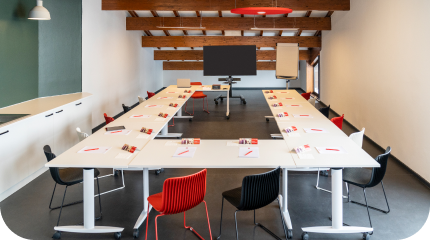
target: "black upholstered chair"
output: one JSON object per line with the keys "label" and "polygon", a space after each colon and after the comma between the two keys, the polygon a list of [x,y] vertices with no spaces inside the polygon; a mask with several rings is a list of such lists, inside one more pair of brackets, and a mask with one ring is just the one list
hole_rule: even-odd
{"label": "black upholstered chair", "polygon": [[131,107],[127,106],[126,107],[123,103],[122,105],[124,112],[125,113],[126,113],[131,110]]}
{"label": "black upholstered chair", "polygon": [[[278,198],[279,192],[279,179],[281,170],[279,167],[266,173],[247,176],[242,180],[242,187],[236,188],[222,193],[222,206],[221,213],[220,234],[217,239],[221,239],[222,219],[224,200],[225,199],[238,209],[235,212],[236,239],[238,239],[237,219],[236,214],[240,211],[247,211],[254,210],[254,224],[260,227],[275,238],[281,239],[261,224],[255,222],[255,210],[266,206],[276,200],[280,203]],[[281,217],[285,235],[287,236],[287,232],[280,206],[279,207]]]}
{"label": "black upholstered chair", "polygon": [[322,114],[328,118],[329,118],[330,104],[329,106],[317,109],[322,113]]}
{"label": "black upholstered chair", "polygon": [[[376,161],[380,164],[380,167],[371,169],[365,168],[345,168],[343,171],[343,181],[347,183],[348,195],[348,201],[359,205],[367,207],[368,216],[371,228],[372,227],[371,216],[370,218],[369,208],[388,214],[390,210],[388,202],[383,183],[383,179],[385,175],[387,167],[388,159],[389,155],[391,151],[391,147],[387,147],[386,152],[376,157]],[[381,183],[388,210],[382,210],[368,205],[366,193],[365,189],[374,187]],[[353,201],[350,201],[349,184],[354,185],[363,189],[365,200],[365,204]]]}
{"label": "black upholstered chair", "polygon": [[[62,209],[64,207],[70,206],[78,203],[82,203],[84,201],[79,201],[71,203],[64,205],[64,201],[66,193],[68,187],[83,182],[83,169],[75,168],[67,168],[61,169],[54,167],[50,167],[49,169],[52,177],[55,182],[54,188],[49,206],[49,209],[53,210],[60,208],[60,211],[57,223],[57,227],[59,225]],[[57,184],[66,186],[63,197],[62,204],[57,207],[51,207],[52,202],[53,198],[56,188]],[[44,145],[43,150],[48,162],[54,159],[56,156],[51,150],[50,145]],[[99,195],[100,215],[101,216],[96,219],[100,219],[102,215],[101,203],[100,192],[98,177],[100,173],[98,169],[94,169],[94,176],[97,180],[98,191]]]}

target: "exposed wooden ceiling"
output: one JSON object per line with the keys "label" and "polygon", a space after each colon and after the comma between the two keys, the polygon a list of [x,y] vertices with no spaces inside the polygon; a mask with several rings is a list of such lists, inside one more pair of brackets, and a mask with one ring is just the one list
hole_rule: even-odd
{"label": "exposed wooden ceiling", "polygon": [[[164,69],[181,69],[185,70],[200,69],[203,65],[201,61],[203,57],[202,47],[212,45],[256,45],[257,49],[258,70],[270,70],[274,69],[276,57],[276,43],[299,43],[300,49],[300,60],[306,60],[311,64],[318,55],[321,49],[321,31],[331,30],[331,17],[334,11],[348,11],[350,7],[350,0],[281,0],[277,1],[267,0],[136,0],[102,0],[102,10],[123,10],[128,12],[130,16],[126,20],[126,30],[143,31],[142,42],[142,47],[155,47],[162,50],[154,52],[154,60],[164,60]],[[294,11],[289,14],[266,16],[239,15],[231,14],[230,10],[236,7],[268,7],[276,3],[280,7],[288,7]],[[278,28],[278,30],[250,30],[255,27],[260,28]],[[279,30],[279,28],[293,28],[298,30]],[[205,29],[195,29],[201,26]],[[185,28],[176,28],[180,26]]]}

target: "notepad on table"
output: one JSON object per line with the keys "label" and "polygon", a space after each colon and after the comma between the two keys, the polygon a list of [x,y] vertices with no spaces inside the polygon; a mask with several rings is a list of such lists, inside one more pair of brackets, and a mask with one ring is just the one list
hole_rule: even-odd
{"label": "notepad on table", "polygon": [[325,130],[327,129],[321,128],[303,128],[306,133],[329,133],[329,131]]}
{"label": "notepad on table", "polygon": [[317,151],[321,154],[346,154],[347,152],[343,147],[339,147],[340,146],[336,147],[316,147]]}
{"label": "notepad on table", "polygon": [[239,150],[239,157],[244,158],[259,158],[259,148],[257,147],[240,147]]}
{"label": "notepad on table", "polygon": [[132,115],[128,118],[149,118],[152,116],[150,115]]}
{"label": "notepad on table", "polygon": [[192,158],[194,155],[196,151],[197,147],[178,147],[173,156],[173,157],[177,157]]}
{"label": "notepad on table", "polygon": [[130,130],[119,130],[117,131],[109,131],[104,134],[106,135],[127,135],[132,131]]}
{"label": "notepad on table", "polygon": [[95,146],[85,146],[85,147],[78,151],[78,153],[96,153],[103,154],[107,152],[111,147]]}
{"label": "notepad on table", "polygon": [[162,105],[146,105],[145,108],[161,108],[164,106]]}
{"label": "notepad on table", "polygon": [[296,118],[313,118],[313,116],[308,114],[294,114],[292,115]]}
{"label": "notepad on table", "polygon": [[174,97],[159,97],[156,99],[172,99]]}

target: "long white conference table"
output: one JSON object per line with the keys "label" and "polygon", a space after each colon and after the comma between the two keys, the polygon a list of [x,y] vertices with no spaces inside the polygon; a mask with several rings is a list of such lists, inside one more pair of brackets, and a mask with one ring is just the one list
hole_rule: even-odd
{"label": "long white conference table", "polygon": [[[274,140],[260,140],[258,146],[260,150],[260,157],[251,161],[248,157],[244,160],[238,157],[238,146],[227,146],[227,141],[233,140],[202,140],[201,146],[195,145],[198,150],[193,158],[172,158],[174,149],[183,145],[171,146],[179,140],[173,140],[166,146],[167,140],[152,140],[157,136],[162,136],[167,133],[168,123],[175,114],[181,115],[183,105],[196,90],[206,91],[200,86],[193,86],[190,93],[185,94],[185,100],[177,98],[179,94],[183,94],[184,89],[170,86],[109,124],[106,127],[124,125],[126,129],[132,131],[127,135],[106,134],[104,128],[98,131],[62,154],[45,165],[47,167],[62,167],[83,168],[84,174],[83,182],[84,188],[84,226],[57,226],[53,229],[59,232],[92,233],[115,233],[116,239],[121,237],[122,227],[94,226],[94,168],[136,169],[143,170],[143,204],[142,211],[134,227],[136,235],[139,227],[144,221],[148,212],[147,198],[149,194],[149,179],[148,170],[154,168],[273,168],[281,166],[283,170],[281,202],[284,219],[288,229],[288,238],[292,237],[292,225],[287,206],[287,169],[300,168],[319,167],[332,168],[332,204],[333,222],[332,226],[301,228],[305,232],[342,233],[371,232],[372,228],[346,227],[342,225],[342,167],[379,167],[378,163],[348,138],[341,130],[337,128],[317,110],[300,96],[295,90],[275,90],[273,94],[267,94],[263,93],[269,104],[281,102],[285,105],[280,108],[271,108],[273,114],[286,111],[291,116],[281,119],[274,117],[284,137],[284,141]],[[293,148],[305,144],[309,144],[313,147],[311,153],[314,159],[300,159]],[[348,154],[319,154],[314,147],[334,147],[341,146],[346,150]],[[85,147],[104,147],[111,147],[105,154],[89,153],[77,153]],[[126,158],[122,158],[126,152],[120,149],[126,143],[136,147],[140,150]],[[294,125],[298,127],[298,136],[290,136],[282,130],[285,126]],[[325,128],[330,133],[306,133],[302,130],[308,126],[314,128]],[[142,135],[139,131],[142,127],[153,129],[153,134],[146,136]],[[267,99],[268,95],[275,95],[279,98],[275,102]],[[159,112],[168,113],[168,118],[157,117]],[[312,118],[294,117],[294,114],[303,115],[312,115]],[[179,103],[176,108],[168,107],[169,103]],[[227,117],[229,114],[229,108],[227,103]],[[229,161],[219,161],[225,158]]]}

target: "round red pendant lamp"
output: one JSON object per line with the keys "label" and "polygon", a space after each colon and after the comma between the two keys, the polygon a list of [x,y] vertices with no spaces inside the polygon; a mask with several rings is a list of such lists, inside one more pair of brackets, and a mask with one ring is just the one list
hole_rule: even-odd
{"label": "round red pendant lamp", "polygon": [[254,15],[268,15],[283,14],[287,14],[292,13],[292,9],[287,8],[273,7],[248,7],[246,8],[236,8],[231,10],[231,13],[237,14]]}

